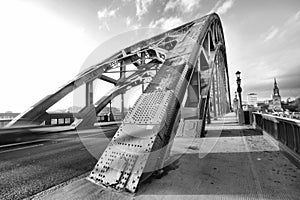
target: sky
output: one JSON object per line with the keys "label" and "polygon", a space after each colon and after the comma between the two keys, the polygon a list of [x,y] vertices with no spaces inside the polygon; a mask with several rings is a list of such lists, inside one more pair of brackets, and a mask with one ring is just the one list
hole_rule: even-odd
{"label": "sky", "polygon": [[[236,90],[235,75],[236,70],[241,71],[243,94],[244,100],[249,92],[257,93],[259,99],[269,99],[272,92],[274,78],[276,78],[282,98],[300,96],[300,0],[294,0],[177,0],[62,0],[10,0],[0,2],[0,112],[10,111],[21,112],[27,109],[45,96],[50,94],[74,77],[87,62],[87,58],[100,46],[104,46],[102,55],[107,55],[129,45],[133,42],[150,36],[143,34],[135,35],[133,40],[127,39],[118,36],[127,32],[150,28],[155,30],[152,34],[178,26],[212,12],[218,13],[221,19],[224,31],[229,71],[231,93]],[[100,55],[95,61],[103,59]],[[117,37],[117,42],[113,41]]]}

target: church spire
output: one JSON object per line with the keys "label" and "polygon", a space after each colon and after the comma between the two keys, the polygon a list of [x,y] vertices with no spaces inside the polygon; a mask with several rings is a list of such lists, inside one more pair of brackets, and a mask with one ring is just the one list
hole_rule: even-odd
{"label": "church spire", "polygon": [[276,111],[276,110],[278,111],[282,110],[281,101],[281,97],[279,93],[279,89],[277,83],[276,78],[274,78],[274,82],[273,95],[273,103],[271,107],[272,109]]}
{"label": "church spire", "polygon": [[274,85],[273,92],[273,96],[280,96],[279,91],[279,89],[277,83],[276,78],[274,78]]}

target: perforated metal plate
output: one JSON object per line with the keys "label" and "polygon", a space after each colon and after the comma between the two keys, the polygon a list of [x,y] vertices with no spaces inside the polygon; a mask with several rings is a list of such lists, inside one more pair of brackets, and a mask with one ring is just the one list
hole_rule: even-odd
{"label": "perforated metal plate", "polygon": [[118,130],[110,143],[99,160],[94,169],[89,176],[89,180],[97,184],[108,186],[117,190],[127,190],[134,193],[136,189],[144,169],[154,143],[156,137],[161,128],[162,121],[166,116],[166,111],[169,100],[173,97],[173,91],[159,91],[161,92],[156,92],[144,94],[140,97]]}
{"label": "perforated metal plate", "polygon": [[129,112],[125,118],[123,123],[145,124],[160,124],[166,112],[167,106],[169,101],[172,96],[173,92],[170,90],[168,91],[160,91],[149,93],[142,94],[134,106]]}
{"label": "perforated metal plate", "polygon": [[[178,39],[178,41],[173,50],[168,52],[167,57],[176,55],[178,58],[178,62],[173,62],[169,65],[163,65],[160,70],[159,77],[155,79],[156,83],[153,82],[149,91],[156,91],[149,93],[145,93],[141,95],[133,107],[128,113],[119,129],[106,149],[89,177],[92,182],[118,190],[126,190],[131,192],[135,192],[143,172],[150,172],[151,166],[155,167],[161,163],[160,160],[163,160],[166,154],[166,148],[162,148],[168,140],[166,133],[168,129],[167,124],[169,123],[164,123],[167,118],[168,108],[173,109],[172,105],[176,96],[179,94],[188,72],[189,66],[184,64],[188,61],[189,54],[195,44],[195,38],[198,38],[197,33],[202,24],[199,20],[195,25],[193,32],[187,33]],[[175,76],[175,71],[171,69],[170,65],[184,67],[183,72]],[[174,88],[176,93],[173,92]]]}
{"label": "perforated metal plate", "polygon": [[90,180],[97,184],[101,184],[112,187],[117,190],[126,189],[134,193],[142,173],[156,136],[159,129],[158,125],[154,126],[144,125],[139,126],[130,124],[122,124],[109,145],[101,157],[94,169],[89,176]]}

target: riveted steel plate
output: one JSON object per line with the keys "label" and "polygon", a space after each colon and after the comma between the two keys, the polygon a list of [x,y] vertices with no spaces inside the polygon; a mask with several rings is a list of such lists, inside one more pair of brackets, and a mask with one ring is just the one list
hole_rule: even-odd
{"label": "riveted steel plate", "polygon": [[134,106],[129,112],[125,118],[123,123],[144,124],[160,124],[162,121],[166,113],[167,106],[169,101],[172,97],[173,93],[173,91],[169,90],[167,91],[157,91],[149,93],[145,93],[141,95]]}
{"label": "riveted steel plate", "polygon": [[[192,73],[198,49],[202,43],[198,40],[199,36],[204,36],[199,33],[208,30],[202,30],[207,20],[211,17],[206,17],[189,24],[176,39],[177,43],[166,54],[166,59],[155,76],[145,90],[147,92],[141,95],[133,107],[128,113],[120,127],[102,155],[94,169],[90,174],[89,179],[96,184],[103,185],[118,190],[126,190],[131,192],[135,192],[140,181],[142,173],[152,172],[163,163],[167,150],[167,144],[172,133],[172,127],[178,111],[178,101],[183,98],[186,87]],[[146,42],[146,44],[158,44],[157,38]],[[143,43],[132,47],[128,50],[136,49],[146,45]]]}
{"label": "riveted steel plate", "polygon": [[156,137],[164,123],[162,121],[167,113],[166,111],[168,103],[173,96],[173,91],[162,91],[158,92],[155,92],[144,94],[140,97],[132,109],[128,114],[99,160],[88,179],[97,184],[108,186],[117,190],[121,190],[126,189],[131,192],[135,192],[136,188],[144,169]]}
{"label": "riveted steel plate", "polygon": [[126,189],[134,193],[146,163],[156,136],[159,129],[159,125],[143,125],[125,124],[123,123],[118,130],[112,140],[94,168],[88,179],[97,184],[108,186],[117,190]]}

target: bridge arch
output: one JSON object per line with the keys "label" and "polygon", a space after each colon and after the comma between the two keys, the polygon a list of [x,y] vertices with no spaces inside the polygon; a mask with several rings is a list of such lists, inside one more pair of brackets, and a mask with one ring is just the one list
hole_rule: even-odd
{"label": "bridge arch", "polygon": [[[89,177],[89,181],[119,190],[135,192],[140,182],[162,168],[172,145],[172,141],[176,135],[184,133],[186,126],[196,127],[188,133],[194,137],[205,137],[205,123],[210,120],[210,116],[217,118],[229,112],[231,108],[228,71],[225,42],[220,17],[216,14],[210,14],[203,17],[135,44],[119,51],[100,63],[94,65],[80,73],[73,79],[54,93],[49,95],[13,120],[8,126],[20,125],[30,123],[43,124],[47,115],[47,109],[71,92],[82,85],[86,85],[86,105],[78,114],[74,115],[74,122],[70,125],[77,128],[84,128],[93,127],[96,121],[96,117],[116,96],[121,96],[121,105],[124,101],[124,94],[134,86],[143,85],[143,91],[132,108],[131,108],[125,116],[123,106],[121,108],[122,121],[121,125],[104,152]],[[93,82],[98,79],[104,80],[115,85],[114,89],[94,103],[93,98]],[[115,79],[109,76],[108,73],[119,73],[119,78]],[[133,71],[129,66],[133,67]]]}

